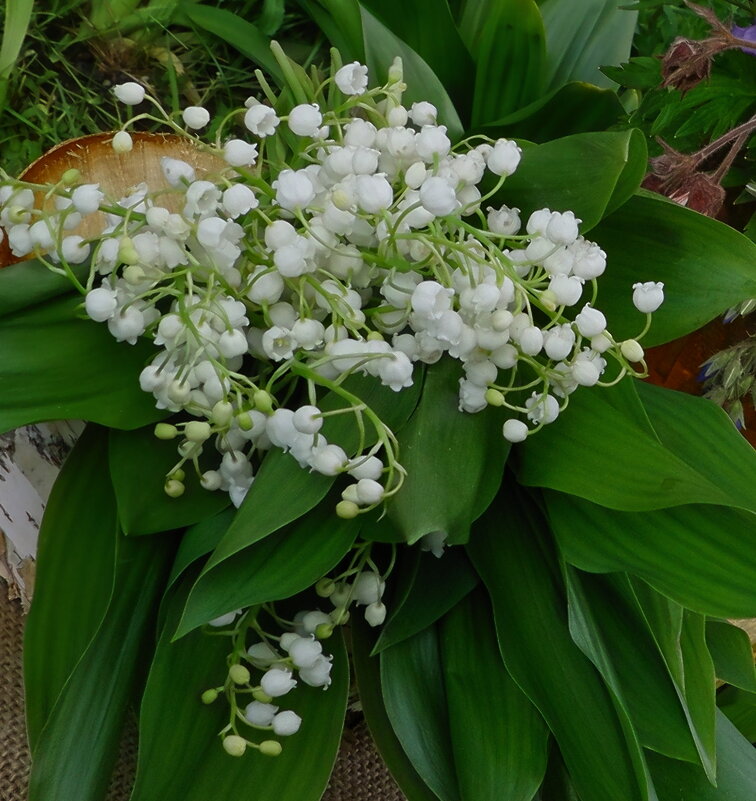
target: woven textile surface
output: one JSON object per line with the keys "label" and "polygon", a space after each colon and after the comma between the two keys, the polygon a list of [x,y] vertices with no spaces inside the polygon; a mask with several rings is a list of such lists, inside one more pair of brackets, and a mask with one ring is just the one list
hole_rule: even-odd
{"label": "woven textile surface", "polygon": [[[19,602],[6,599],[6,586],[0,580],[0,801],[24,801],[29,773],[29,755],[24,728],[24,708],[21,655],[24,617]],[[323,801],[406,801],[373,746],[365,725],[360,724],[346,733],[344,743]],[[136,760],[136,721],[129,720],[119,760],[106,801],[128,801],[132,776]]]}

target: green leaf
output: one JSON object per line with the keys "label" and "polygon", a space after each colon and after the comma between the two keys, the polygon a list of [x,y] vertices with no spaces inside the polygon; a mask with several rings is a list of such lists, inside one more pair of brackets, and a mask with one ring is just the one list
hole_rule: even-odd
{"label": "green leaf", "polygon": [[338,563],[350,549],[359,531],[360,520],[344,520],[336,516],[333,510],[335,504],[327,499],[317,508],[281,532],[257,542],[200,575],[191,591],[180,625],[176,633],[177,638],[219,616],[239,608],[287,598],[311,586]]}
{"label": "green leaf", "polygon": [[463,135],[464,129],[458,113],[444,86],[428,64],[409,46],[393,33],[365,8],[361,6],[361,11],[366,61],[372,80],[380,84],[386,81],[389,68],[395,57],[400,56],[403,64],[404,78],[408,88],[403,97],[403,102],[408,106],[414,102],[426,100],[434,104],[438,111],[438,122],[447,126],[449,138],[454,142],[458,141]]}
{"label": "green leaf", "polygon": [[[474,81],[475,70],[473,60],[460,35],[446,0],[414,0],[411,4],[400,0],[361,0],[360,5],[367,10],[400,40],[413,50],[429,67],[446,90],[461,114],[468,117],[472,98],[470,88]],[[412,82],[407,79],[408,86],[412,89]]]}
{"label": "green leaf", "polygon": [[689,764],[668,759],[659,755],[649,754],[648,760],[658,793],[659,801],[751,801],[756,795],[756,752],[750,743],[745,739],[722,713],[718,712],[716,718],[717,754],[717,787],[712,786],[701,769]]}
{"label": "green leaf", "polygon": [[[202,691],[223,683],[227,670],[226,656],[232,644],[227,637],[209,636],[196,630],[178,642],[170,642],[191,583],[188,576],[170,595],[167,619],[150,670],[140,712],[140,744],[136,780],[130,801],[204,801],[254,795],[255,801],[318,801],[324,791],[339,747],[349,686],[348,663],[340,633],[328,640],[328,651],[333,654],[332,684],[326,691],[301,684],[285,699],[285,708],[294,710],[302,719],[301,731],[283,741],[283,752],[278,757],[268,758],[252,751],[239,758],[230,758],[222,748],[218,733],[228,722],[229,710],[222,697],[210,706],[203,706],[199,700]],[[269,738],[268,732],[257,733],[246,728],[250,739],[258,742]]]}
{"label": "green leaf", "polygon": [[574,643],[568,631],[563,590],[559,583],[544,524],[523,494],[510,491],[503,493],[476,527],[467,550],[491,597],[500,649],[509,673],[542,714],[555,737],[581,801],[648,799],[642,756],[628,728],[628,722],[595,668]]}
{"label": "green leaf", "polygon": [[557,89],[552,90],[513,112],[486,124],[483,128],[484,132],[493,138],[503,136],[541,143],[573,134],[602,131],[611,127],[626,114],[615,91],[597,88],[591,84],[573,81]]}
{"label": "green leaf", "polygon": [[458,382],[461,372],[458,363],[444,359],[428,368],[422,397],[416,410],[399,437],[401,461],[407,472],[404,484],[388,506],[389,517],[409,543],[414,543],[427,533],[445,531],[450,544],[467,541],[470,524],[485,510],[498,489],[509,449],[500,432],[501,417],[491,408],[476,414],[460,414],[458,410]]}
{"label": "green leaf", "polygon": [[508,177],[500,194],[505,203],[522,209],[524,219],[534,211],[545,206],[557,211],[572,210],[581,221],[581,232],[585,233],[595,226],[607,213],[626,200],[637,188],[635,181],[646,164],[646,153],[642,134],[632,129],[619,132],[593,132],[577,134],[525,148],[517,171]]}
{"label": "green leaf", "polygon": [[[756,484],[744,480],[756,467],[756,455],[739,436],[724,412],[707,401],[625,380],[613,387],[592,391],[579,391],[570,397],[569,408],[557,422],[523,444],[519,450],[518,477],[523,484],[559,490],[617,510],[646,511],[693,503],[725,505],[756,511]],[[720,458],[712,458],[705,445],[715,439]],[[661,442],[648,418],[652,424],[659,424]],[[705,433],[707,424],[712,426],[712,434]],[[738,469],[746,471],[742,477],[735,475]],[[616,459],[617,452],[624,454],[621,460]]]}
{"label": "green leaf", "polygon": [[142,340],[134,346],[117,343],[104,326],[75,318],[79,298],[63,298],[21,311],[0,320],[0,392],[3,398],[0,413],[0,432],[35,422],[64,419],[84,419],[115,428],[133,429],[165,417],[165,412],[154,408],[154,398],[140,390],[138,377],[153,348]]}
{"label": "green leaf", "polygon": [[407,577],[408,591],[404,598],[392,606],[393,610],[382,630],[375,649],[375,654],[411,636],[434,623],[471,591],[478,582],[478,577],[461,548],[448,548],[440,559],[427,552],[420,555],[416,570],[411,577]]}
{"label": "green leaf", "polygon": [[626,571],[642,578],[658,590],[683,605],[702,613],[722,617],[756,617],[756,600],[753,589],[756,583],[756,557],[750,542],[743,537],[743,532],[753,530],[753,516],[730,508],[711,505],[688,505],[665,510],[637,512],[618,512],[562,493],[546,492],[545,497],[549,518],[565,559],[578,568],[591,572]]}
{"label": "green leaf", "polygon": [[226,509],[215,515],[200,521],[187,529],[182,536],[170,574],[168,586],[172,586],[181,574],[193,563],[213,550],[220,541],[231,523],[236,513],[236,509],[232,507]]}
{"label": "green leaf", "polygon": [[454,767],[451,733],[441,660],[439,634],[436,626],[432,626],[380,653],[381,683],[386,711],[395,733],[414,768],[421,778],[442,801],[462,801]]}
{"label": "green leaf", "polygon": [[649,56],[629,58],[629,61],[618,66],[604,66],[601,71],[614,82],[623,87],[640,90],[657,88],[662,81],[661,68],[661,61],[657,58]]}
{"label": "green leaf", "polygon": [[605,65],[619,64],[629,58],[638,12],[625,10],[616,0],[545,0],[539,3],[546,31],[547,57],[547,82],[549,87],[559,86],[571,80],[585,81],[604,87],[611,86],[612,82],[602,74],[599,68]]}
{"label": "green leaf", "polygon": [[743,629],[724,621],[708,620],[706,624],[706,643],[713,659],[717,678],[751,693],[756,693],[756,672],[754,668],[754,657],[749,636]]}
{"label": "green leaf", "polygon": [[[275,448],[267,454],[256,477],[235,518],[207,564],[205,572],[246,547],[253,544],[305,514],[324,498],[336,479],[305,470],[289,455]],[[394,432],[400,429],[416,408],[422,385],[422,378],[418,375],[413,386],[396,393],[380,384],[372,377],[353,377],[344,383],[344,388],[360,399]],[[328,418],[322,430],[328,441],[338,444],[351,456],[359,445],[359,434],[353,415],[347,413]],[[318,404],[322,411],[350,408],[345,401],[331,393]],[[367,430],[364,447],[372,445],[376,438],[373,430]]]}
{"label": "green leaf", "polygon": [[187,2],[183,2],[180,8],[194,25],[218,37],[234,48],[268,73],[281,85],[285,82],[281,70],[270,49],[270,39],[259,31],[257,27],[237,14],[222,8]]}
{"label": "green leaf", "polygon": [[339,50],[345,63],[355,60],[365,62],[362,23],[359,3],[355,0],[296,0],[318,25],[332,44]]}
{"label": "green leaf", "polygon": [[380,754],[407,801],[439,801],[437,797],[422,780],[406,755],[391,726],[383,701],[380,674],[380,662],[378,658],[369,656],[375,642],[374,633],[360,616],[356,616],[351,622],[352,643],[351,654],[360,700],[368,727]]}
{"label": "green leaf", "polygon": [[[34,598],[26,622],[24,634],[24,672],[27,730],[31,751],[36,750],[40,734],[63,687],[102,622],[113,588],[117,521],[115,501],[107,470],[107,434],[100,429],[90,425],[81,436],[57,477],[48,501],[39,534]],[[55,636],[55,647],[50,648],[51,636]]]}
{"label": "green leaf", "polygon": [[614,587],[615,577],[589,576],[567,566],[565,576],[568,596],[570,633],[577,645],[597,668],[632,722],[643,745],[673,758],[698,762],[698,754],[684,713],[662,657],[657,651],[652,637],[639,613]]}
{"label": "green leaf", "polygon": [[[29,260],[0,268],[0,319],[18,311],[75,291],[69,278],[53,272],[46,266],[37,260]],[[85,276],[88,268],[82,264],[76,271],[79,277]]]}
{"label": "green leaf", "polygon": [[733,686],[726,686],[717,694],[717,703],[718,707],[749,742],[756,743],[756,694],[742,690]]}
{"label": "green leaf", "polygon": [[210,492],[202,488],[191,461],[184,466],[186,474],[184,494],[177,498],[169,498],[163,490],[167,476],[180,460],[174,443],[156,439],[152,425],[135,431],[126,432],[112,431],[110,435],[109,453],[110,471],[117,499],[119,519],[124,533],[131,535],[144,535],[185,527],[218,513],[231,502],[225,492]]}
{"label": "green leaf", "polygon": [[[542,93],[544,86],[546,55],[544,26],[537,4],[532,0],[488,0],[481,2],[468,4],[465,15],[476,15],[473,55],[476,65],[472,125],[478,126],[520,109]],[[463,16],[462,27],[466,23]]]}
{"label": "green leaf", "polygon": [[[507,672],[500,655],[489,603],[484,591],[479,589],[468,595],[445,616],[440,625],[441,651],[454,759],[462,801],[531,801],[546,771],[549,731],[541,715]],[[484,703],[470,703],[475,698],[486,699]],[[475,732],[484,733],[480,738]]]}
{"label": "green leaf", "polygon": [[[172,552],[170,539],[137,540],[121,536],[118,540],[113,594],[100,627],[66,683],[39,738],[35,752],[29,787],[29,801],[101,801],[107,788],[112,770],[117,758],[122,727],[135,685],[139,677],[140,652],[151,637],[151,628]],[[50,638],[64,636],[62,632],[49,632]]]}
{"label": "green leaf", "polygon": [[665,284],[665,301],[653,317],[651,329],[643,339],[644,348],[684,336],[702,326],[732,306],[756,294],[756,272],[752,269],[756,258],[756,245],[732,227],[645,192],[631,199],[596,228],[591,235],[607,253],[607,270],[601,278],[598,304],[606,315],[609,329],[618,341],[637,335],[644,325],[643,315],[636,310],[630,301],[633,282],[660,281]]}

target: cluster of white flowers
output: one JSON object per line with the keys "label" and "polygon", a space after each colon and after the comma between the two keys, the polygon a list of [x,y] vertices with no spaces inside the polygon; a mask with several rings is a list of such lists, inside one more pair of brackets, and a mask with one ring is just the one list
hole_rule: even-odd
{"label": "cluster of white flowers", "polygon": [[[295,689],[300,681],[308,686],[326,689],[331,685],[332,656],[324,653],[322,641],[330,637],[336,627],[349,621],[351,604],[365,605],[364,617],[370,626],[377,626],[384,622],[387,610],[381,600],[385,589],[385,581],[370,558],[370,544],[356,545],[350,567],[336,579],[322,578],[315,587],[320,597],[329,598],[334,608],[329,614],[318,609],[299,611],[290,622],[290,629],[279,636],[265,632],[259,624],[259,608],[233,611],[210,621],[208,625],[216,629],[232,627],[228,632],[235,642],[225,685],[205,691],[202,695],[203,703],[213,703],[223,691],[230,704],[230,723],[220,732],[225,750],[233,756],[242,756],[250,746],[269,756],[279,755],[282,747],[275,739],[257,743],[240,734],[238,722],[242,720],[254,729],[281,737],[292,735],[299,731],[303,719],[293,710],[280,708],[281,699]],[[252,699],[241,708],[236,697],[241,693],[248,693]],[[255,633],[257,641],[246,647],[246,634],[249,629]],[[251,670],[260,671],[261,675],[253,684]],[[285,622],[276,614],[274,618],[279,624]]]}
{"label": "cluster of white flowers", "polygon": [[[518,167],[522,151],[512,140],[476,137],[453,147],[433,105],[424,101],[405,108],[400,64],[393,65],[387,86],[368,91],[366,67],[356,63],[340,67],[331,79],[342,93],[336,107],[304,102],[287,111],[251,98],[239,113],[248,136],[217,141],[211,149],[228,165],[217,178],[198,177],[191,164],[169,157],[161,161],[169,190],[151,194],[142,184],[120,199],[106,199],[98,185],[62,181],[54,190],[56,210],[35,210],[33,189],[15,180],[0,187],[0,220],[15,256],[46,255],[53,268],[67,273],[91,256],[91,272],[84,288],[88,317],[105,324],[117,340],[132,343],[146,334],[160,349],[140,377],[141,388],[154,395],[158,408],[189,414],[190,422],[157,426],[158,437],[180,437],[180,461],[165,482],[170,496],[183,493],[184,463],[193,463],[205,488],[225,490],[238,506],[253,482],[259,454],[272,446],[288,451],[303,468],[331,476],[347,473],[355,480],[345,488],[337,513],[348,518],[375,506],[397,490],[402,474],[391,432],[341,386],[345,375],[365,373],[396,392],[413,384],[416,366],[450,358],[460,361],[459,410],[475,414],[490,405],[506,408],[502,436],[516,443],[556,419],[577,387],[601,384],[610,358],[617,364],[610,381],[636,371],[630,363],[643,361],[638,341],[615,342],[596,303],[596,280],[606,268],[605,252],[579,234],[579,221],[571,211],[537,210],[522,225],[518,208],[484,203],[507,192],[501,185]],[[379,435],[376,446],[351,455],[323,435],[318,396],[324,389],[340,394],[356,414],[366,413]],[[635,284],[632,298],[639,311],[653,313],[663,300],[661,283]],[[89,243],[73,232],[83,217],[105,211],[103,232]],[[202,107],[188,107],[181,115],[187,137],[210,122],[210,114]],[[145,100],[144,88],[131,82],[115,88],[117,98],[130,106]],[[210,439],[222,456],[212,469],[199,468],[199,458]],[[122,153],[130,148],[129,134],[122,130],[112,143]],[[284,164],[279,159],[285,147],[294,151]]]}

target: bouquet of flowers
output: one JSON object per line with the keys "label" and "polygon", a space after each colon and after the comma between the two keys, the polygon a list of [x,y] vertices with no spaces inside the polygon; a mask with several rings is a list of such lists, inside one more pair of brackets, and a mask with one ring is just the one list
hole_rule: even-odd
{"label": "bouquet of flowers", "polygon": [[540,145],[479,133],[460,137],[430,101],[408,99],[409,80],[398,57],[378,82],[360,61],[345,64],[334,49],[329,72],[305,71],[273,46],[284,87],[278,93],[258,74],[263,93],[221,120],[196,105],[171,115],[135,81],[115,86],[115,98],[128,108],[148,104],[112,136],[112,151],[127,160],[136,141],[130,126],[148,116],[210,156],[208,169],[166,154],[159,187],[140,184],[116,198],[72,168],[47,185],[0,176],[0,224],[13,256],[34,259],[0,271],[2,427],[64,417],[90,421],[56,482],[41,531],[37,589],[25,637],[29,735],[34,757],[30,800],[103,798],[129,706],[139,708],[139,760],[132,800],[229,798],[313,800],[321,797],[338,747],[347,702],[358,699],[377,744],[409,801],[489,799],[672,799],[683,785],[691,798],[744,799],[756,788],[756,764],[747,741],[715,706],[715,675],[752,694],[756,683],[747,637],[723,619],[756,614],[752,557],[743,542],[753,531],[753,453],[721,411],[706,401],[645,385],[644,347],[683,334],[754,291],[753,245],[730,228],[637,190],[646,156],[634,132],[583,134]]}

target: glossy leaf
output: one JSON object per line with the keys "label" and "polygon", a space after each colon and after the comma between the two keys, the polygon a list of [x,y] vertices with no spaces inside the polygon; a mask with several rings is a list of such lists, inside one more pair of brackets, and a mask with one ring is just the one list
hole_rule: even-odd
{"label": "glossy leaf", "polygon": [[[578,390],[571,398],[568,409],[558,421],[527,441],[519,450],[518,478],[526,485],[547,487],[581,497],[610,508],[625,511],[647,511],[692,503],[725,505],[756,511],[756,484],[747,481],[747,475],[756,469],[756,455],[728,422],[725,414],[711,403],[625,380],[614,387],[591,391]],[[704,446],[715,438],[722,458],[712,458]],[[639,399],[639,393],[649,404],[649,415]],[[701,431],[700,444],[690,433]],[[659,423],[660,437],[650,423]],[[712,433],[704,433],[707,425],[712,425]],[[744,471],[744,476],[736,476],[737,469]],[[621,461],[616,458],[618,452],[623,454]]]}
{"label": "glossy leaf", "polygon": [[[72,294],[75,290],[73,285],[67,277],[54,273],[41,262],[34,260],[29,260],[16,264],[0,268],[0,319],[15,312],[67,294]],[[76,271],[79,276],[86,275],[87,267],[83,264]]]}
{"label": "glossy leaf", "polygon": [[495,120],[486,122],[483,131],[493,138],[501,136],[528,140],[532,142],[541,143],[569,135],[588,132],[603,131],[615,124],[625,113],[616,92],[608,89],[602,89],[587,83],[573,81],[557,89],[552,90],[513,112]]}
{"label": "glossy leaf", "polygon": [[200,576],[192,589],[176,637],[181,636],[212,619],[235,609],[287,598],[310,587],[340,561],[350,549],[359,531],[359,520],[344,520],[336,516],[333,510],[335,499],[333,503],[326,501],[286,529],[239,552]]}
{"label": "glossy leaf", "polygon": [[183,12],[195,26],[218,37],[267,72],[281,85],[284,79],[280,67],[270,51],[270,39],[259,31],[257,27],[242,17],[229,10],[213,6],[185,2],[181,4]]}
{"label": "glossy leaf", "polygon": [[355,0],[296,0],[312,18],[321,29],[333,46],[339,50],[345,63],[355,60],[364,63],[365,59],[361,16],[359,3]]}
{"label": "glossy leaf", "polygon": [[754,657],[749,636],[743,629],[724,621],[710,620],[706,622],[706,643],[713,659],[717,678],[751,693],[756,693],[756,672],[754,668]]}
{"label": "glossy leaf", "polygon": [[[90,425],[81,436],[58,475],[49,498],[39,535],[34,598],[26,622],[24,634],[24,676],[28,738],[32,751],[36,750],[40,734],[63,687],[102,622],[112,593],[117,531],[116,505],[107,470],[107,433]],[[49,647],[53,637],[56,647]]]}
{"label": "glossy leaf", "polygon": [[478,21],[471,51],[476,63],[472,126],[477,127],[523,107],[543,92],[546,63],[545,36],[542,18],[534,0],[485,0],[485,2],[468,3],[465,15],[475,15]]}
{"label": "glossy leaf", "polygon": [[539,4],[546,31],[548,62],[547,73],[549,86],[559,86],[571,80],[585,81],[604,87],[610,87],[614,84],[600,72],[599,67],[607,65],[618,65],[628,60],[637,18],[637,11],[626,10],[615,0],[544,0]]}
{"label": "glossy leaf", "polygon": [[476,526],[467,550],[491,597],[500,649],[508,671],[544,717],[558,744],[578,794],[583,801],[605,801],[610,798],[648,799],[641,754],[635,742],[627,720],[595,668],[574,643],[568,631],[563,590],[559,583],[544,524],[521,493],[505,492]]}
{"label": "glossy leaf", "polygon": [[[361,0],[360,5],[367,10],[426,62],[450,96],[462,116],[469,115],[471,97],[470,88],[474,81],[474,67],[473,60],[460,35],[446,0],[413,0],[412,4],[400,0]],[[407,82],[411,89],[411,82]]]}
{"label": "glossy leaf", "polygon": [[686,718],[663,659],[654,646],[653,640],[641,617],[615,589],[611,577],[589,576],[567,566],[565,575],[569,606],[569,625],[571,636],[581,650],[595,665],[631,720],[641,742],[646,747],[674,758],[697,762],[698,755]]}
{"label": "glossy leaf", "polygon": [[84,419],[115,428],[133,429],[162,418],[166,413],[154,408],[154,399],[139,388],[138,376],[152,350],[148,344],[140,341],[134,346],[116,343],[105,326],[76,318],[78,298],[63,297],[0,319],[0,389],[2,393],[0,412],[0,432],[35,422],[64,419]]}
{"label": "glossy leaf", "polygon": [[645,324],[644,316],[631,304],[632,286],[635,282],[662,281],[665,286],[665,301],[654,315],[650,331],[643,339],[643,347],[660,344],[683,336],[699,328],[732,306],[749,297],[756,296],[756,274],[752,268],[756,257],[756,245],[732,227],[645,192],[631,199],[592,231],[591,236],[607,253],[607,269],[600,279],[599,306],[606,315],[609,329],[618,340],[636,336]]}
{"label": "glossy leaf", "polygon": [[744,691],[734,686],[727,686],[720,691],[717,696],[717,703],[718,707],[745,738],[752,743],[756,743],[756,694]]}
{"label": "glossy leaf", "polygon": [[407,595],[390,607],[393,611],[381,631],[376,647],[375,654],[433,624],[470,592],[479,580],[463,550],[459,548],[447,548],[440,559],[428,552],[421,554],[415,571],[411,577],[406,577]]}
{"label": "glossy leaf", "polygon": [[450,726],[441,660],[440,642],[437,627],[432,626],[387,649],[380,655],[381,671],[381,683],[386,711],[395,733],[415,770],[441,801],[462,801],[455,771]]}
{"label": "glossy leaf", "polygon": [[101,801],[108,786],[111,771],[117,759],[123,723],[139,673],[141,650],[150,639],[153,620],[171,555],[171,542],[163,538],[136,540],[121,536],[118,540],[113,594],[101,625],[65,685],[39,738],[35,752],[29,786],[29,801]]}
{"label": "glossy leaf", "polygon": [[437,797],[422,780],[405,753],[391,726],[383,701],[381,686],[379,658],[369,656],[375,642],[374,632],[360,616],[356,616],[351,622],[352,642],[351,654],[360,700],[368,727],[380,754],[407,801],[439,801]]}
{"label": "glossy leaf", "polygon": [[[439,630],[453,753],[461,800],[466,801],[530,801],[541,783],[546,769],[549,731],[541,715],[507,672],[500,655],[489,604],[484,590],[480,589],[466,596],[442,619]],[[484,703],[470,703],[474,698],[485,699]],[[476,731],[483,733],[482,737],[473,736]]]}
{"label": "glossy leaf", "polygon": [[718,756],[717,771],[717,787],[712,786],[701,769],[690,764],[668,759],[659,755],[649,754],[649,764],[658,793],[659,801],[752,801],[756,793],[756,751],[723,714],[718,712],[716,718],[717,752]]}
{"label": "glossy leaf", "polygon": [[[265,457],[258,473],[238,512],[205,568],[206,572],[222,561],[307,513],[324,498],[336,479],[302,469],[291,456],[273,448]],[[416,375],[415,384],[396,393],[380,384],[373,378],[352,377],[343,387],[360,399],[395,433],[402,427],[415,409],[422,387],[422,375]],[[340,414],[327,419],[322,431],[327,440],[340,445],[349,455],[353,455],[359,445],[359,435],[352,414]],[[346,402],[330,393],[318,404],[322,411],[347,408]],[[370,447],[377,437],[369,428],[366,432],[365,446]]]}
{"label": "glossy leaf", "polygon": [[[520,207],[524,220],[534,211],[545,206],[558,211],[572,210],[581,221],[581,233],[587,233],[610,211],[633,194],[637,187],[635,180],[646,163],[646,152],[641,133],[632,129],[618,132],[593,132],[576,134],[525,148],[517,171],[507,178],[500,195],[506,205]],[[628,295],[628,304],[633,308]]]}
{"label": "glossy leaf", "polygon": [[202,557],[212,552],[224,535],[236,514],[236,509],[232,507],[226,509],[191,526],[183,534],[174,561],[168,583],[170,587],[188,567]]}
{"label": "glossy leaf", "polygon": [[[167,619],[150,670],[140,712],[140,745],[136,780],[130,801],[206,801],[211,798],[223,799],[253,792],[255,801],[318,801],[325,789],[340,742],[349,685],[347,658],[339,632],[328,640],[327,651],[334,656],[332,676],[333,682],[326,692],[300,683],[280,706],[294,711],[303,718],[300,732],[282,741],[283,751],[277,758],[266,758],[253,751],[240,758],[230,758],[222,748],[218,733],[229,720],[228,706],[221,697],[211,706],[203,706],[199,699],[203,690],[222,684],[227,672],[226,656],[230,647],[229,638],[206,635],[196,630],[178,642],[170,642],[190,584],[188,577],[175,588],[169,603]],[[271,736],[267,733],[244,729],[251,739],[258,742]]]}
{"label": "glossy leaf", "polygon": [[403,485],[388,507],[389,517],[409,544],[418,541],[423,535],[437,531],[446,531],[449,544],[467,541],[470,525],[487,507],[498,489],[509,449],[508,445],[501,435],[501,418],[492,408],[476,414],[460,414],[458,410],[459,378],[461,374],[458,364],[451,360],[442,360],[428,368],[423,394],[417,409],[399,436],[401,461],[408,473]]}
{"label": "glossy leaf", "polygon": [[386,81],[388,69],[396,56],[401,57],[407,90],[403,95],[403,101],[408,107],[414,102],[425,100],[434,104],[438,110],[438,122],[447,126],[449,136],[453,143],[462,137],[464,129],[458,113],[444,86],[428,64],[409,46],[393,33],[365,8],[361,6],[361,11],[366,59],[372,80],[380,84]]}
{"label": "glossy leaf", "polygon": [[117,499],[119,519],[125,534],[142,535],[186,527],[217,513],[231,503],[226,492],[210,492],[202,488],[191,461],[184,466],[186,474],[184,494],[177,498],[169,498],[163,490],[168,474],[180,460],[175,443],[156,439],[152,425],[132,432],[111,431],[109,451],[110,471]]}
{"label": "glossy leaf", "polygon": [[753,590],[756,580],[756,557],[750,543],[742,535],[753,528],[753,515],[724,507],[709,505],[691,505],[649,512],[617,512],[562,493],[546,492],[545,497],[549,518],[564,557],[578,568],[591,572],[627,571],[641,578],[682,605],[702,613],[722,617],[750,617],[756,615],[756,601]]}

